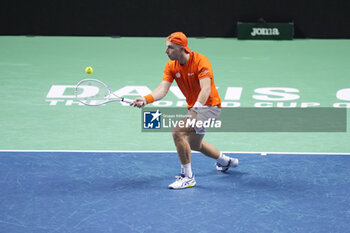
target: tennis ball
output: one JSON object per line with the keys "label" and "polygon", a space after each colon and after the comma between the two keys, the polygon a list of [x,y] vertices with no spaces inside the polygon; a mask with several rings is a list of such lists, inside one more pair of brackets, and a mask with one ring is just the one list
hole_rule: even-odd
{"label": "tennis ball", "polygon": [[88,75],[89,74],[93,73],[93,68],[89,66],[90,67],[86,67],[85,71]]}

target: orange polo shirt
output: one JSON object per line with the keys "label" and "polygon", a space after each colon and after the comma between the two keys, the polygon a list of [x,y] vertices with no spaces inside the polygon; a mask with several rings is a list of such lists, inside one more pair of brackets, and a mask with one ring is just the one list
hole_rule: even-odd
{"label": "orange polo shirt", "polygon": [[190,57],[186,64],[182,65],[176,60],[173,61],[169,60],[166,65],[164,70],[163,79],[164,81],[168,81],[172,83],[175,79],[179,88],[182,92],[186,98],[187,104],[188,109],[192,107],[195,103],[201,90],[199,80],[205,78],[211,78],[211,91],[207,101],[206,101],[205,105],[210,106],[217,106],[221,107],[221,100],[215,85],[214,80],[212,68],[208,58],[203,55],[196,52],[191,52]]}

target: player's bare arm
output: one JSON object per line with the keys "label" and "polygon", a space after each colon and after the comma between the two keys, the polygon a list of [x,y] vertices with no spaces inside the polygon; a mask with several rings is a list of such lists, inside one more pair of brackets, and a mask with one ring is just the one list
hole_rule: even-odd
{"label": "player's bare arm", "polygon": [[[194,106],[194,108],[199,107],[203,107],[209,97],[211,90],[211,80],[208,76],[208,78],[204,78],[200,80],[200,84],[201,90],[199,94],[196,102]],[[192,109],[192,111],[188,114],[188,118],[192,119],[197,117],[197,113],[196,110]]]}
{"label": "player's bare arm", "polygon": [[[154,100],[155,101],[159,100],[165,97],[169,90],[171,85],[171,82],[166,81],[162,81],[158,87],[152,91],[151,95],[153,96]],[[140,97],[142,98],[137,98],[129,105],[136,107],[140,107],[138,108],[145,106],[147,103],[148,105],[146,98],[144,97]]]}
{"label": "player's bare arm", "polygon": [[198,96],[197,101],[198,102],[202,105],[205,105],[209,97],[211,90],[211,80],[209,77],[207,78],[200,79],[200,84],[201,90]]}

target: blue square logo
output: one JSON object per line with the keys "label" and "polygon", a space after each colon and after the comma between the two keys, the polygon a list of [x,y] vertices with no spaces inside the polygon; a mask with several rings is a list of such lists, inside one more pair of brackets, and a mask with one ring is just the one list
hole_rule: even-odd
{"label": "blue square logo", "polygon": [[146,129],[160,129],[161,127],[161,114],[158,109],[155,113],[155,111],[144,111],[143,114],[143,128]]}

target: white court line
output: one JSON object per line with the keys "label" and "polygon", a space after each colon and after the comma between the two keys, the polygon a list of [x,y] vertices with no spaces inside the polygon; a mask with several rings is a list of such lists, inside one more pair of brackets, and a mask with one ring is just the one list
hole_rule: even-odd
{"label": "white court line", "polygon": [[[160,151],[142,150],[138,151],[128,150],[0,150],[0,152],[30,152],[41,153],[50,152],[77,153],[178,153],[175,151]],[[290,155],[288,154],[297,155],[350,155],[350,153],[343,153],[321,152],[264,152],[266,151],[258,152],[257,152],[235,151],[222,151],[223,153],[238,154],[261,154],[263,153],[268,155],[271,154],[285,154]],[[201,153],[199,152],[191,152],[194,153]]]}

